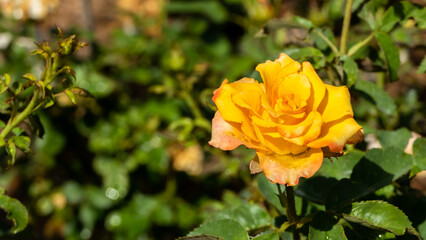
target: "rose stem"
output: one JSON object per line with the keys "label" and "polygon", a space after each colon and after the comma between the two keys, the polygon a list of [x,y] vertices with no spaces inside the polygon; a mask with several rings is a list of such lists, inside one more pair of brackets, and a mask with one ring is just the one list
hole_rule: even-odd
{"label": "rose stem", "polygon": [[[294,194],[294,190],[292,186],[286,186],[285,191],[286,192],[282,192],[280,184],[277,184],[279,195],[279,199],[281,204],[285,209],[288,220],[292,223],[297,223],[297,217],[298,219],[295,208]],[[292,227],[293,236],[293,240],[299,240],[300,238],[296,225],[294,224]]]}
{"label": "rose stem", "polygon": [[345,11],[344,19],[343,23],[341,40],[340,45],[340,52],[341,54],[345,54],[346,52],[347,38],[350,22],[351,16],[351,12],[352,4],[353,0],[347,0]]}

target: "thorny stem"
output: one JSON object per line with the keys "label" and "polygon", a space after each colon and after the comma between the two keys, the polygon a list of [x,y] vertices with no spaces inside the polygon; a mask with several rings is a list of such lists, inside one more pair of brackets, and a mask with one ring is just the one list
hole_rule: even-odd
{"label": "thorny stem", "polygon": [[347,40],[348,36],[348,32],[351,18],[351,14],[352,4],[353,0],[347,0],[345,11],[344,19],[343,23],[341,40],[340,45],[340,52],[341,54],[345,54],[346,52]]}
{"label": "thorny stem", "polygon": [[[287,217],[290,223],[295,223],[299,220],[298,219],[295,208],[294,194],[294,190],[292,186],[286,186],[285,191],[286,192],[282,192],[280,184],[277,184],[279,195],[280,202],[281,204],[285,209]],[[299,240],[300,236],[296,226],[296,224],[292,224],[292,226],[293,240]]]}

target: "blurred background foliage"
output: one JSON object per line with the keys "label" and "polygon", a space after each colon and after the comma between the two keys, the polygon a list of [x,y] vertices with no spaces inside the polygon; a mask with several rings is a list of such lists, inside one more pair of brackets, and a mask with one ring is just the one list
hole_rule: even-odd
{"label": "blurred background foliage", "polygon": [[[365,150],[378,144],[394,146],[392,139],[401,139],[404,148],[412,135],[426,136],[426,88],[425,65],[426,39],[424,11],[406,16],[395,20],[387,25],[379,24],[391,6],[395,11],[408,5],[395,0],[354,1],[352,21],[349,33],[348,49],[369,37],[370,29],[382,28],[396,45],[399,65],[390,66],[395,56],[387,57],[379,38],[366,44],[339,68],[331,66],[338,57],[319,34],[334,42],[340,38],[345,0],[322,1],[318,0],[289,1],[279,0],[170,0],[65,0],[27,1],[2,1],[0,21],[0,74],[9,73],[15,80],[27,72],[40,73],[42,66],[39,60],[27,54],[35,48],[34,41],[53,40],[57,25],[67,33],[74,33],[90,44],[70,61],[76,73],[76,85],[89,91],[95,98],[80,98],[75,107],[66,96],[57,98],[58,104],[38,114],[45,132],[41,139],[29,133],[33,140],[32,155],[19,154],[15,167],[0,172],[0,185],[8,195],[18,199],[28,208],[30,217],[28,228],[16,235],[8,235],[7,231],[14,224],[5,218],[6,212],[1,212],[0,230],[6,239],[171,239],[185,235],[216,211],[253,202],[267,204],[257,186],[265,183],[249,174],[248,166],[254,152],[243,148],[230,152],[223,152],[208,145],[211,133],[212,93],[225,78],[234,81],[244,76],[260,78],[254,70],[257,63],[276,58],[282,50],[300,61],[310,60],[325,82],[337,85],[350,84],[356,120],[363,124],[367,138],[357,148]],[[424,208],[425,179],[410,184],[420,190],[419,200],[408,200],[392,194],[393,203],[411,213]],[[265,227],[270,219],[256,208],[261,216],[257,228]],[[425,221],[424,217],[408,214],[415,227]],[[424,8],[425,1],[407,1],[418,9]],[[383,198],[392,192],[381,192]],[[357,79],[368,84],[355,84]],[[274,209],[266,208],[274,216]],[[322,172],[333,171],[326,167]]]}

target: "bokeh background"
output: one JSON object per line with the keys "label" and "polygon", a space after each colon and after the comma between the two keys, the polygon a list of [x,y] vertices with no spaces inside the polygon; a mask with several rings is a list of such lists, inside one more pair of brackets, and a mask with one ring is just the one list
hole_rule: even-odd
{"label": "bokeh background", "polygon": [[[225,78],[234,81],[244,76],[260,78],[254,70],[257,63],[276,58],[281,51],[300,48],[312,45],[312,35],[304,29],[292,28],[274,29],[273,19],[290,20],[295,16],[301,16],[339,36],[341,30],[345,0],[186,0],[0,0],[0,74],[9,73],[15,79],[28,72],[41,73],[43,61],[27,54],[35,48],[34,41],[55,41],[56,27],[62,28],[65,34],[74,34],[90,44],[69,61],[76,72],[76,84],[90,92],[95,97],[80,99],[75,107],[65,95],[58,97],[58,104],[39,113],[44,132],[43,138],[34,135],[32,155],[20,155],[14,167],[0,172],[0,186],[6,189],[7,194],[20,200],[30,211],[30,223],[25,231],[15,236],[6,236],[5,239],[172,239],[185,235],[213,212],[238,203],[242,199],[262,203],[263,199],[248,169],[248,165],[255,152],[241,147],[232,152],[223,152],[208,145],[214,108],[211,101],[212,93]],[[398,118],[382,118],[373,104],[353,94],[355,117],[370,128],[384,129],[409,128],[413,135],[426,136],[426,76],[416,71],[426,52],[426,32],[415,27],[408,22],[391,34],[400,51],[401,64],[398,74],[400,80],[392,83],[383,81],[383,87],[397,103]],[[373,81],[380,78],[380,63],[360,59],[361,78]],[[360,18],[354,15],[349,40],[350,46],[364,38],[365,26]],[[7,229],[12,223],[5,220],[5,212],[0,212],[0,229]],[[326,71],[319,71],[325,83],[332,81]],[[365,148],[378,142],[373,137],[360,146]],[[413,186],[425,192],[425,183],[419,180]],[[409,1],[425,6],[424,0]],[[396,1],[383,1],[388,5]]]}

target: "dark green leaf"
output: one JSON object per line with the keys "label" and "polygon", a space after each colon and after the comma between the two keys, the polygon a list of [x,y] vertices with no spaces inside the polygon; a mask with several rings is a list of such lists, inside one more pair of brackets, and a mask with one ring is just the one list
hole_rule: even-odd
{"label": "dark green leaf", "polygon": [[5,195],[4,196],[2,192],[0,195],[0,208],[7,212],[7,218],[12,221],[14,225],[10,230],[11,233],[15,234],[23,230],[27,226],[28,222],[28,214],[27,210],[21,203],[21,202],[15,199]]}
{"label": "dark green leaf", "polygon": [[324,204],[328,193],[333,186],[338,181],[334,178],[328,178],[320,176],[314,176],[304,181],[298,185],[295,191],[296,194],[301,197],[313,202]]}
{"label": "dark green leaf", "polygon": [[356,90],[360,91],[368,95],[369,99],[367,100],[372,100],[372,101],[377,107],[380,111],[387,115],[395,115],[396,113],[396,106],[394,101],[384,90],[380,88],[376,85],[368,81],[362,80],[356,82],[354,86]]}
{"label": "dark green leaf", "polygon": [[278,196],[278,190],[276,184],[274,184],[268,181],[264,174],[258,174],[256,178],[259,189],[267,201],[271,204],[282,214],[285,212],[283,208],[280,203]]}
{"label": "dark green leaf", "polygon": [[397,235],[402,235],[408,230],[411,232],[416,232],[407,216],[401,210],[394,206],[388,203],[381,201],[366,201],[362,202],[356,202],[346,209],[343,215],[346,220],[353,222],[359,223],[365,226],[379,228],[388,231]]}
{"label": "dark green leaf", "polygon": [[349,204],[354,201],[367,195],[370,191],[367,186],[363,184],[350,179],[343,179],[338,182],[329,190],[329,194],[327,194],[325,204],[327,210],[338,209]]}
{"label": "dark green leaf", "polygon": [[250,239],[247,233],[244,229],[238,222],[228,219],[213,221],[205,223],[198,227],[188,234],[189,237],[193,236],[208,235],[217,237],[222,238],[225,240],[239,240]]}
{"label": "dark green leaf", "polygon": [[236,221],[248,231],[272,225],[272,220],[268,213],[262,208],[258,205],[254,204],[244,203],[241,205],[215,213],[212,218],[213,221],[221,220],[226,219],[230,219]]}
{"label": "dark green leaf", "polygon": [[403,150],[405,149],[411,136],[411,135],[410,131],[405,128],[401,128],[395,131],[384,131],[386,130],[379,131],[377,136],[380,142],[383,147],[397,147]]}
{"label": "dark green leaf", "polygon": [[388,34],[381,32],[377,32],[375,35],[376,39],[377,39],[379,44],[382,49],[385,56],[386,61],[390,77],[391,80],[394,81],[398,79],[398,71],[400,63],[399,52],[398,48],[396,46],[391,38]]}
{"label": "dark green leaf", "polygon": [[333,161],[324,160],[324,161],[321,167],[317,173],[318,174],[325,177],[332,177],[337,179],[338,180],[345,178],[349,178],[355,165],[360,161],[364,154],[364,152],[357,150],[353,150],[342,156],[332,160]]}
{"label": "dark green leaf", "polygon": [[322,240],[327,239],[334,240],[343,239],[347,239],[345,235],[343,227],[336,218],[324,212],[318,212],[314,217],[310,225],[309,230],[309,240]]}
{"label": "dark green leaf", "polygon": [[414,142],[413,147],[414,166],[418,168],[419,171],[424,170],[426,170],[426,138],[419,138]]}
{"label": "dark green leaf", "polygon": [[[364,156],[354,167],[350,179],[343,179],[341,180],[333,186],[326,198],[326,209],[337,209],[365,196],[391,183],[405,174],[410,170],[413,163],[413,159],[411,155],[405,153],[401,150],[395,147],[388,147],[390,148],[378,149],[372,149],[366,152]],[[352,189],[349,192],[348,189]]]}
{"label": "dark green leaf", "polygon": [[358,78],[358,66],[354,60],[350,57],[346,56],[342,56],[341,59],[343,61],[344,79],[347,86],[350,87],[355,84]]}
{"label": "dark green leaf", "polygon": [[[405,174],[410,170],[413,163],[413,159],[411,155],[407,154],[402,150],[395,147],[388,147],[390,148],[376,149],[372,149],[366,152],[364,158],[370,162],[369,164],[361,165],[360,163],[355,167],[351,176],[351,179],[370,184],[375,182],[375,185],[382,187],[385,185],[380,186],[380,181],[387,179],[389,176],[391,181],[393,181],[399,178]],[[367,161],[363,161],[363,163],[367,163]]]}

